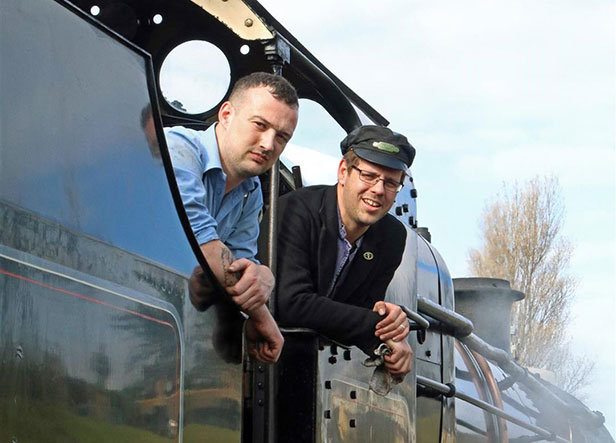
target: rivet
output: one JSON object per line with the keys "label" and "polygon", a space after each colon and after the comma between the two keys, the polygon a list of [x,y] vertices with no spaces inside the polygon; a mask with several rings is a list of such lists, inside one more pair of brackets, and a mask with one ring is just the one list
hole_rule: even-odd
{"label": "rivet", "polygon": [[262,365],[258,365],[258,371],[260,372],[264,372],[265,367]]}
{"label": "rivet", "polygon": [[257,403],[259,406],[263,406],[264,404],[263,400],[259,399],[257,402]]}
{"label": "rivet", "polygon": [[263,382],[260,382],[260,380],[257,384],[258,389],[262,390],[264,387],[264,386]]}
{"label": "rivet", "polygon": [[431,355],[431,350],[426,350],[425,355],[428,357],[432,356]]}
{"label": "rivet", "polygon": [[17,346],[15,352],[17,358],[21,359],[23,358],[23,348],[21,346]]}
{"label": "rivet", "polygon": [[253,24],[253,20],[249,18],[247,19],[246,19],[244,23],[246,27],[251,27]]}
{"label": "rivet", "polygon": [[334,356],[330,356],[328,360],[330,364],[335,364],[337,361],[336,357]]}

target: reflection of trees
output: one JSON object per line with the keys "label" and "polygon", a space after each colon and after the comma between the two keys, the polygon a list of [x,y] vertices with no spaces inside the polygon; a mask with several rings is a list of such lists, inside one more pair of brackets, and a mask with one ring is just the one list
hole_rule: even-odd
{"label": "reflection of trees", "polygon": [[243,319],[234,303],[224,296],[204,312],[200,312],[187,302],[184,313],[185,335],[186,339],[185,380],[186,397],[185,408],[185,425],[211,425],[238,430],[240,424],[242,365],[242,337]]}
{"label": "reflection of trees", "polygon": [[[143,318],[130,313],[124,313],[116,316],[113,328],[127,333],[125,339],[124,345],[130,349],[130,353],[124,365],[128,373],[138,371],[137,375],[133,374],[136,378],[136,384],[141,386],[141,396],[150,396],[156,393],[168,395],[172,393],[176,387],[175,379],[179,370],[180,358],[180,345],[174,320],[168,315],[166,320],[173,326],[173,330],[167,325]],[[141,371],[144,377],[139,376]],[[146,315],[152,315],[149,311]],[[161,384],[161,380],[166,381]]]}
{"label": "reflection of trees", "polygon": [[[121,392],[127,397],[132,399],[134,410],[133,423],[163,436],[173,437],[178,430],[173,424],[179,420],[179,400],[180,343],[174,320],[165,312],[166,320],[173,326],[173,330],[167,325],[129,313],[116,315],[113,329],[125,332],[122,346],[129,350],[128,358],[123,363],[125,370],[125,379],[133,379],[132,383],[127,383]],[[156,314],[147,311],[142,313],[156,318]]]}
{"label": "reflection of trees", "polygon": [[97,385],[101,388],[106,388],[106,381],[109,376],[110,372],[110,363],[104,344],[101,344],[98,352],[94,352],[91,357],[90,362],[90,366],[93,371],[97,374]]}
{"label": "reflection of trees", "polygon": [[156,293],[158,298],[174,305],[178,312],[182,312],[184,304],[186,288],[186,282],[185,278],[175,274],[167,272],[155,267],[148,266],[145,270],[141,269],[136,269],[132,270],[132,274],[137,282],[144,283]]}

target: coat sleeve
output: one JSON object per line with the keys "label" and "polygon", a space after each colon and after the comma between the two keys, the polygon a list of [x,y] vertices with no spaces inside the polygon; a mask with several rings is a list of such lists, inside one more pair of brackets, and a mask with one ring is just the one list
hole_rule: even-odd
{"label": "coat sleeve", "polygon": [[355,345],[370,356],[373,351],[381,342],[374,334],[376,325],[381,317],[370,309],[335,301],[319,294],[317,286],[318,271],[317,252],[320,228],[314,215],[301,199],[296,198],[280,206],[280,223],[278,237],[278,259],[277,280],[278,318],[283,326],[309,328],[328,338],[346,345]]}

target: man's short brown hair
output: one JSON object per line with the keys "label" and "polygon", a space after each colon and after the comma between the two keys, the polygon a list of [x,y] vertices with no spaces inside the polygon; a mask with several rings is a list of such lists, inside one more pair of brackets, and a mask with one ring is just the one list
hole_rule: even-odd
{"label": "man's short brown hair", "polygon": [[346,152],[343,157],[345,161],[347,168],[351,169],[350,168],[359,164],[359,158],[352,149]]}
{"label": "man's short brown hair", "polygon": [[288,80],[281,76],[263,72],[256,72],[240,78],[235,84],[230,94],[229,101],[236,99],[247,90],[252,88],[263,87],[268,88],[271,94],[278,100],[282,101],[288,105],[297,108],[299,107],[298,96],[295,89]]}

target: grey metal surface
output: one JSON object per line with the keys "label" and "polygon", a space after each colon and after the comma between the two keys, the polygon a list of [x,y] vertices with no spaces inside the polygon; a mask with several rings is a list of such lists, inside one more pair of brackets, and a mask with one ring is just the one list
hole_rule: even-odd
{"label": "grey metal surface", "polygon": [[343,442],[352,441],[415,442],[412,409],[414,402],[414,390],[408,381],[393,386],[392,391],[386,396],[381,396],[369,390],[369,381],[374,369],[363,366],[362,361],[367,357],[358,349],[353,347],[345,358],[343,350],[338,349],[336,355],[331,355],[331,346],[325,346],[319,353],[319,381],[316,394],[320,396],[316,413],[318,441],[327,442]]}
{"label": "grey metal surface", "polygon": [[[418,253],[417,262],[417,296],[416,309],[421,315],[421,309],[418,300],[422,298],[426,298],[432,301],[436,304],[440,304],[439,270],[430,246],[425,240],[415,233],[417,240],[417,249]],[[428,329],[426,333],[426,337],[423,344],[419,344],[414,348],[416,352],[416,358],[433,363],[442,364],[442,335],[437,331]]]}
{"label": "grey metal surface", "polygon": [[455,290],[456,304],[455,311],[470,320],[473,324],[475,334],[490,344],[510,353],[510,322],[511,305],[516,301],[522,300],[525,296],[522,292],[511,289],[509,282],[505,280],[488,278],[458,278],[453,280]]}
{"label": "grey metal surface", "polygon": [[[551,441],[557,441],[563,443],[569,443],[571,442],[558,436],[554,436],[552,432],[525,422],[511,415],[506,413],[502,410],[497,408],[490,404],[468,395],[460,392],[456,392],[455,397],[460,399],[492,414],[496,415],[527,429],[531,430],[537,434]],[[418,376],[417,380],[419,384],[434,389],[443,394],[449,395],[451,391],[450,387],[425,377]]]}
{"label": "grey metal surface", "polygon": [[552,406],[584,419],[589,423],[597,427],[603,425],[604,421],[602,414],[591,411],[579,402],[565,402],[558,396],[551,391],[524,368],[515,362],[508,353],[500,349],[490,345],[474,334],[472,334],[461,339],[462,342],[472,349],[476,351],[486,358],[496,363],[508,374],[514,377],[517,382],[527,385],[530,389],[542,393],[545,397],[549,399]]}
{"label": "grey metal surface", "polygon": [[[454,287],[451,276],[445,261],[437,250],[431,246],[432,252],[436,260],[439,271],[440,299],[440,303],[444,308],[455,311]],[[455,383],[454,366],[454,338],[448,335],[442,335],[442,364],[441,379],[442,383]],[[455,402],[453,398],[442,398],[441,442],[446,442],[450,441],[454,438],[456,417]]]}

